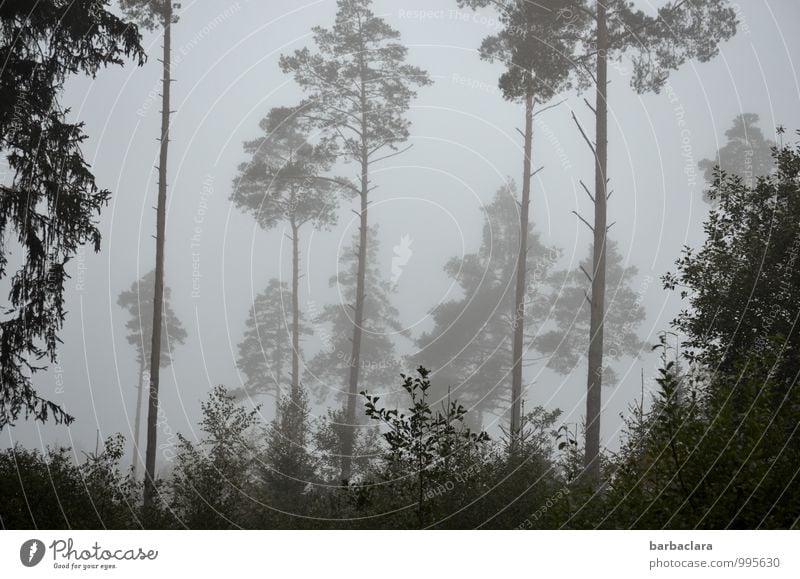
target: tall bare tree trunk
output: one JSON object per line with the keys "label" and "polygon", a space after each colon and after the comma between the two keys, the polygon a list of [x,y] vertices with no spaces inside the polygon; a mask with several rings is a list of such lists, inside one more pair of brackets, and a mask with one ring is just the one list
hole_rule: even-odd
{"label": "tall bare tree trunk", "polygon": [[597,485],[600,480],[600,433],[602,398],[603,348],[604,317],[605,311],[607,211],[607,60],[608,36],[606,18],[606,8],[603,1],[597,1],[597,8],[596,115],[596,171],[594,209],[593,267],[590,312],[590,341],[588,359],[586,418],[585,473],[590,484]]}
{"label": "tall bare tree trunk", "polygon": [[299,394],[300,378],[299,371],[300,333],[299,315],[300,317],[299,304],[299,227],[296,223],[294,217],[291,218],[292,238],[292,257],[293,261],[292,268],[292,364],[292,388],[291,392],[292,400],[296,400]]}
{"label": "tall bare tree trunk", "polygon": [[137,402],[134,429],[133,451],[132,466],[133,478],[136,478],[140,461],[140,449],[139,444],[140,440],[141,420],[142,406],[144,385],[145,363],[146,365],[144,352],[142,352],[139,358],[139,377],[137,393]]}
{"label": "tall bare tree trunk", "polygon": [[164,281],[164,255],[166,220],[167,174],[170,117],[171,61],[171,40],[172,4],[169,0],[165,2],[164,21],[163,71],[162,88],[162,110],[157,215],[155,286],[153,297],[153,325],[150,368],[150,385],[148,407],[146,461],[146,469],[144,485],[144,507],[153,507],[155,491],[155,475],[157,440],[157,422],[159,399],[159,377],[161,346]]}
{"label": "tall bare tree trunk", "polygon": [[532,173],[533,110],[534,106],[534,97],[533,90],[529,89],[526,96],[525,107],[524,162],[522,196],[520,208],[520,237],[519,252],[516,271],[516,296],[514,316],[513,356],[512,379],[512,402],[510,431],[512,452],[517,450],[521,429],[522,375],[522,370],[527,264],[529,213]]}
{"label": "tall bare tree trunk", "polygon": [[280,400],[283,376],[282,351],[284,337],[283,335],[285,323],[281,316],[276,321],[275,339],[276,343],[275,354],[276,380],[275,407],[275,419],[277,420],[280,415]]}
{"label": "tall bare tree trunk", "polygon": [[369,128],[367,115],[366,76],[366,69],[362,50],[360,54],[360,78],[361,142],[360,148],[361,156],[360,230],[357,275],[356,299],[350,368],[346,415],[346,423],[343,439],[341,481],[348,482],[352,475],[352,466],[356,432],[356,402],[358,391],[361,346],[364,312],[368,231],[369,156],[368,136]]}
{"label": "tall bare tree trunk", "polygon": [[349,481],[352,475],[352,462],[355,443],[356,425],[356,405],[360,365],[360,353],[363,330],[367,252],[368,216],[368,162],[366,154],[366,147],[362,156],[362,184],[360,219],[360,229],[355,314],[350,365],[349,386],[346,418],[348,422],[344,432],[341,481]]}

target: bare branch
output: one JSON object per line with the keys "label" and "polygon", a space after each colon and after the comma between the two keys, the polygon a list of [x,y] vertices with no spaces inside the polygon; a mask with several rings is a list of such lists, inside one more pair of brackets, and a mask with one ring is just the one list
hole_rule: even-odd
{"label": "bare branch", "polygon": [[579,182],[582,187],[593,203],[595,202],[595,198],[581,179]]}
{"label": "bare branch", "polygon": [[413,147],[413,144],[409,144],[406,148],[399,150],[387,155],[369,161],[369,164],[373,164],[382,161],[399,155],[407,151]]}
{"label": "bare branch", "polygon": [[573,210],[572,213],[576,215],[584,224],[586,224],[589,229],[593,232],[594,232],[594,227],[579,214],[578,212]]}
{"label": "bare branch", "polygon": [[556,107],[562,104],[568,100],[566,98],[556,103],[548,106],[538,110],[533,114],[533,118],[540,114],[545,112],[546,111]]}
{"label": "bare branch", "polygon": [[[352,183],[335,178],[325,177],[321,176],[308,175],[304,176],[293,177],[295,179],[300,179],[304,180],[306,179],[319,180],[333,183],[345,188],[349,189],[357,194],[361,195],[361,190]],[[288,177],[286,178],[292,179],[292,177]]]}
{"label": "bare branch", "polygon": [[572,117],[585,141],[591,150],[594,156],[596,157],[596,149],[594,145],[587,136],[585,132],[573,111],[572,113]]}

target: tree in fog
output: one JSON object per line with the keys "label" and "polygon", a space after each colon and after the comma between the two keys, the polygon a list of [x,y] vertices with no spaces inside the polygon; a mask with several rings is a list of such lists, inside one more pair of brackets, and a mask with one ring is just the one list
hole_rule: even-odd
{"label": "tree in fog", "polygon": [[[346,408],[342,407],[326,408],[326,413],[316,417],[312,422],[312,436],[315,453],[316,478],[323,483],[330,484],[336,484],[341,474],[341,459],[343,455],[343,443],[346,438],[346,432],[349,428],[346,419]],[[360,426],[356,431],[352,455],[352,480],[361,480],[370,472],[380,455],[380,432],[377,426]]]}
{"label": "tree in fog", "polygon": [[[410,123],[406,115],[416,88],[431,83],[423,69],[406,64],[407,48],[398,42],[400,34],[371,11],[371,0],[338,0],[335,25],[329,29],[314,26],[313,33],[317,51],[312,53],[307,47],[281,57],[280,64],[283,71],[292,75],[307,96],[303,114],[338,144],[343,159],[356,163],[359,169],[357,182],[336,180],[360,199],[359,217],[360,221],[356,283],[351,324],[352,343],[350,348],[347,411],[348,423],[355,425],[365,317],[366,278],[368,266],[368,216],[369,194],[375,187],[371,180],[371,171],[376,163],[401,153],[399,146],[409,138]],[[346,434],[341,479],[350,480],[355,430],[355,426]]]}
{"label": "tree in fog", "polygon": [[[547,366],[561,374],[570,375],[584,358],[587,349],[590,323],[590,309],[587,298],[590,283],[587,278],[592,262],[593,248],[589,247],[588,257],[582,259],[578,268],[554,272],[547,281],[550,289],[547,293],[549,320],[555,327],[538,332],[534,339],[534,347],[547,357]],[[638,328],[647,316],[642,302],[644,285],[636,286],[637,267],[623,264],[623,256],[619,251],[617,242],[607,238],[607,284],[609,289],[604,306],[607,333],[604,342],[604,357],[606,364],[603,370],[606,385],[615,385],[619,379],[609,363],[627,357],[637,357],[646,346],[638,335]]]}
{"label": "tree in fog", "polygon": [[[96,219],[111,193],[98,187],[80,148],[86,139],[81,121],[69,121],[70,111],[62,107],[60,99],[66,82],[76,74],[93,76],[109,65],[121,65],[127,57],[143,64],[144,54],[136,27],[112,14],[103,0],[79,0],[72,2],[46,0],[39,2],[3,2],[0,11],[0,36],[3,48],[3,64],[0,68],[0,153],[4,154],[7,171],[0,186],[0,280],[7,279],[8,300],[2,306],[0,325],[0,429],[15,422],[21,414],[43,422],[52,417],[58,423],[70,423],[74,418],[57,404],[39,395],[33,385],[33,375],[58,361],[59,334],[65,319],[65,287],[68,276],[66,264],[84,243],[99,252],[101,239]],[[13,251],[19,258],[15,270],[9,270],[9,256]]]}
{"label": "tree in fog", "polygon": [[765,353],[776,354],[779,359],[773,370],[788,387],[795,382],[800,344],[796,325],[800,311],[800,238],[797,225],[800,214],[800,145],[778,147],[775,152],[775,172],[749,185],[740,175],[717,172],[707,194],[714,204],[704,225],[707,238],[699,248],[685,248],[676,264],[678,270],[664,276],[664,288],[678,291],[688,304],[675,321],[676,328],[686,337],[685,346],[692,356],[721,372],[735,372],[737,363],[749,356],[756,358]]}
{"label": "tree in fog", "polygon": [[316,480],[315,459],[311,444],[312,440],[309,400],[304,387],[300,386],[298,390],[290,395],[281,396],[276,417],[266,432],[266,445],[263,455],[258,462],[257,474],[261,482],[265,484],[269,494],[269,501],[277,503],[278,508],[291,509],[302,504],[302,496],[307,486]]}
{"label": "tree in fog", "polygon": [[202,417],[198,428],[204,437],[195,443],[178,433],[179,442],[177,455],[169,483],[169,492],[161,495],[168,503],[169,511],[186,529],[217,529],[240,528],[244,520],[250,517],[255,505],[250,498],[255,466],[256,448],[251,439],[252,433],[259,421],[259,407],[249,410],[237,405],[235,397],[222,385],[213,388],[205,401],[201,403]]}
{"label": "tree in fog", "polygon": [[[116,303],[128,312],[130,317],[126,324],[128,332],[126,339],[136,350],[139,369],[138,374],[137,399],[134,427],[133,452],[134,456],[132,460],[134,477],[138,469],[140,458],[139,449],[142,403],[147,364],[150,357],[154,279],[155,273],[151,271],[131,285],[130,289],[120,293]],[[170,304],[171,289],[165,286],[161,345],[162,351],[160,362],[162,367],[168,367],[172,361],[172,352],[176,346],[184,344],[188,334]]]}
{"label": "tree in fog", "polygon": [[[290,383],[293,356],[291,307],[293,296],[286,283],[274,278],[269,281],[267,288],[254,299],[246,323],[246,329],[243,337],[238,346],[237,368],[244,374],[243,388],[232,391],[239,399],[247,396],[268,395],[274,397],[277,409],[283,387]],[[298,327],[300,335],[311,335],[310,327],[305,323],[301,312]]]}
{"label": "tree in fog", "polygon": [[591,141],[575,116],[575,121],[590,150],[595,166],[595,181],[593,193],[588,192],[593,204],[594,219],[585,220],[593,235],[593,258],[589,271],[591,279],[587,384],[585,466],[585,478],[590,485],[598,485],[600,480],[600,423],[604,361],[604,336],[608,220],[607,207],[610,194],[608,167],[608,62],[628,56],[632,67],[630,84],[637,93],[659,92],[668,80],[669,74],[691,59],[705,62],[716,56],[721,42],[732,37],[736,30],[736,15],[728,0],[672,0],[651,15],[639,9],[629,0],[576,0],[559,9],[559,15],[567,21],[564,27],[582,35],[583,54],[574,61],[582,78],[578,85],[595,87],[595,104],[589,107],[595,118],[595,140]]}
{"label": "tree in fog", "polygon": [[163,31],[163,51],[161,60],[162,68],[160,149],[158,171],[158,193],[156,211],[156,242],[152,336],[150,368],[150,386],[148,399],[147,440],[145,468],[144,501],[147,506],[152,506],[154,500],[155,484],[155,467],[157,444],[157,431],[160,361],[161,351],[161,330],[164,294],[164,261],[166,226],[168,150],[170,139],[171,95],[172,82],[171,73],[171,50],[172,24],[177,21],[172,0],[120,0],[123,11],[138,22],[143,27],[151,31],[161,27]]}
{"label": "tree in fog", "polygon": [[[371,385],[371,389],[387,388],[396,383],[400,366],[394,336],[408,337],[399,319],[399,311],[391,304],[395,287],[382,273],[377,261],[378,246],[378,226],[370,226],[366,278],[366,291],[364,333],[360,361],[362,378]],[[326,390],[320,397],[325,397],[331,392],[337,392],[344,401],[347,393],[341,391],[340,384],[346,384],[349,376],[350,335],[353,313],[352,304],[357,290],[359,233],[355,233],[351,246],[343,249],[337,274],[329,278],[329,285],[337,290],[340,299],[339,303],[325,305],[313,322],[314,327],[325,327],[324,342],[320,351],[309,363],[309,370],[313,373],[318,384]]]}
{"label": "tree in fog", "polygon": [[[525,108],[525,129],[523,133],[524,150],[522,184],[519,214],[520,231],[528,231],[532,179],[534,174],[532,160],[535,105],[547,103],[556,96],[570,88],[578,34],[566,27],[566,20],[560,17],[559,10],[563,5],[563,0],[550,0],[503,2],[492,0],[459,0],[458,4],[474,7],[494,5],[504,28],[497,34],[485,38],[480,49],[481,57],[491,62],[499,61],[507,67],[499,80],[499,86],[506,100],[523,103]],[[528,236],[518,236],[517,263],[515,274],[515,299],[513,305],[513,339],[510,431],[512,443],[516,441],[521,429],[521,421],[524,329],[527,286]]]}
{"label": "tree in fog", "polygon": [[[264,134],[259,138],[245,143],[244,148],[250,159],[240,165],[231,199],[238,208],[253,215],[263,229],[270,230],[282,223],[288,224],[292,243],[292,286],[286,297],[290,300],[291,322],[291,386],[293,392],[299,392],[300,385],[301,333],[301,315],[299,301],[300,259],[300,233],[303,226],[310,223],[317,229],[328,228],[336,223],[337,199],[333,182],[317,179],[329,169],[334,159],[334,153],[329,143],[313,144],[309,142],[302,118],[296,109],[279,107],[272,109],[266,118],[261,121],[260,126]],[[281,312],[275,312],[275,319],[267,322],[269,328],[282,321]],[[256,315],[254,331],[258,332],[258,320]],[[251,360],[247,365],[259,364]],[[262,380],[268,376],[263,373]]]}
{"label": "tree in fog", "polygon": [[[726,144],[719,148],[715,159],[703,159],[698,164],[709,184],[713,184],[715,169],[718,167],[728,174],[737,175],[746,181],[746,185],[750,186],[754,185],[756,179],[770,174],[774,167],[772,149],[776,143],[765,138],[761,129],[758,125],[759,115],[752,113],[744,113],[734,117],[732,126],[725,133],[727,140]],[[706,191],[704,191],[703,201],[710,202]]]}
{"label": "tree in fog", "polygon": [[[452,388],[450,395],[471,408],[470,420],[480,421],[482,415],[505,412],[511,403],[510,370],[512,366],[515,289],[519,235],[517,192],[514,184],[499,188],[492,203],[485,207],[482,242],[478,252],[449,260],[444,270],[459,286],[464,296],[440,304],[430,313],[436,326],[417,340],[419,352],[412,357],[412,364],[434,368],[432,396],[440,401],[448,395],[446,388]],[[526,324],[535,327],[547,312],[541,283],[559,256],[558,249],[543,246],[532,225],[528,224],[526,271],[531,272],[531,281],[525,296]]]}
{"label": "tree in fog", "polygon": [[676,262],[677,270],[663,277],[665,290],[677,291],[685,306],[672,325],[683,337],[687,372],[677,380],[674,362],[664,355],[656,380],[657,387],[649,413],[638,412],[614,458],[617,468],[609,486],[608,499],[614,507],[614,528],[796,528],[800,514],[800,481],[798,477],[800,434],[797,417],[800,400],[796,377],[800,363],[797,323],[800,313],[800,237],[797,226],[800,215],[800,146],[781,146],[774,151],[775,171],[756,182],[740,177],[741,164],[729,173],[716,172],[707,194],[712,204],[703,228],[705,236],[697,248],[686,247]]}
{"label": "tree in fog", "polygon": [[[409,337],[399,320],[399,313],[390,301],[395,289],[394,285],[383,277],[377,263],[378,245],[378,226],[371,226],[369,230],[369,242],[364,286],[366,297],[364,306],[363,337],[359,361],[361,378],[374,390],[388,389],[397,381],[400,365],[395,343],[397,336]],[[321,397],[333,393],[348,406],[349,390],[343,390],[340,385],[347,384],[352,361],[350,343],[354,312],[352,306],[358,287],[359,263],[358,250],[360,233],[355,233],[352,245],[343,251],[337,275],[330,277],[330,286],[338,289],[339,303],[326,305],[313,321],[315,328],[326,329],[321,351],[308,363],[309,370],[314,376]],[[338,432],[344,437],[342,453],[350,451],[348,431],[362,423],[358,414],[353,419],[347,412],[344,417],[346,427]],[[357,458],[353,450],[351,459]]]}

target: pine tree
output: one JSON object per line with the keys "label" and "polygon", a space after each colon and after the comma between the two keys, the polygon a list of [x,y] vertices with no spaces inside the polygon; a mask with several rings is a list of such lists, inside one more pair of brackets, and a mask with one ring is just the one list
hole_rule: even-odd
{"label": "pine tree", "polygon": [[[126,325],[128,331],[127,340],[136,350],[139,369],[138,378],[136,411],[135,415],[132,463],[134,478],[138,469],[140,458],[139,450],[142,403],[147,364],[150,357],[154,278],[155,274],[153,270],[132,284],[130,289],[121,293],[118,297],[117,304],[129,312],[130,317]],[[162,367],[168,367],[172,361],[172,353],[176,346],[184,344],[188,334],[170,304],[171,289],[165,286],[161,347],[162,345],[162,354],[160,361]]]}
{"label": "pine tree", "polygon": [[[727,143],[719,149],[715,159],[704,159],[697,163],[709,185],[713,184],[715,170],[718,168],[731,175],[737,175],[746,181],[746,186],[752,187],[757,179],[769,175],[774,167],[772,150],[776,143],[765,138],[761,129],[758,125],[759,115],[752,113],[743,113],[734,117],[732,125],[726,132]],[[706,191],[704,191],[703,201],[710,202]]]}
{"label": "pine tree", "polygon": [[299,390],[291,395],[281,397],[277,414],[266,434],[266,447],[264,455],[258,466],[259,477],[266,485],[268,492],[279,508],[291,508],[302,503],[301,497],[308,486],[314,482],[316,477],[315,459],[311,449],[310,412],[308,397],[302,385]]}
{"label": "pine tree", "polygon": [[[505,99],[514,102],[523,102],[525,109],[524,151],[521,200],[519,213],[520,231],[528,231],[531,190],[534,119],[535,104],[545,105],[556,96],[570,88],[575,53],[578,35],[566,29],[566,21],[559,16],[559,8],[563,6],[563,0],[551,0],[500,2],[492,0],[459,0],[459,5],[482,6],[493,5],[499,13],[503,28],[498,34],[485,38],[481,47],[481,57],[491,62],[500,61],[507,66],[499,81],[499,86]],[[517,236],[520,241],[515,278],[515,298],[513,306],[513,342],[510,434],[513,447],[520,432],[521,420],[524,326],[527,286],[528,236]]]}
{"label": "pine tree", "polygon": [[[587,273],[592,264],[593,249],[590,245],[587,259],[583,259],[577,269],[555,271],[547,281],[552,291],[547,296],[550,322],[556,324],[554,329],[539,331],[534,340],[534,347],[547,357],[547,366],[564,375],[571,374],[582,361],[587,350],[590,322],[590,309],[587,300]],[[636,266],[625,266],[616,241],[608,239],[607,260],[607,281],[610,292],[604,307],[607,338],[604,342],[604,358],[607,364],[603,369],[605,385],[615,385],[618,380],[608,360],[618,361],[624,357],[637,357],[646,346],[638,335],[638,328],[646,317],[641,295],[634,289],[634,281],[638,273]]]}
{"label": "pine tree", "polygon": [[[410,122],[405,115],[415,94],[414,87],[431,83],[424,70],[405,64],[407,48],[398,42],[399,33],[371,11],[371,0],[338,0],[335,25],[330,29],[315,27],[313,31],[317,52],[304,48],[280,59],[281,69],[292,76],[308,96],[303,110],[306,117],[338,143],[343,158],[357,164],[360,170],[358,185],[348,181],[335,180],[360,199],[360,234],[358,248],[358,268],[351,326],[352,333],[347,408],[348,423],[355,425],[362,352],[362,339],[365,320],[365,296],[368,249],[368,215],[369,195],[375,186],[371,182],[371,169],[376,163],[401,153],[397,147],[409,139]],[[353,426],[345,442],[345,456],[342,466],[342,480],[350,480],[355,431]]]}
{"label": "pine tree", "polygon": [[[349,411],[350,391],[337,385],[347,385],[351,366],[350,330],[353,323],[353,309],[351,305],[356,296],[359,269],[357,248],[360,242],[360,232],[354,235],[352,248],[343,253],[338,275],[330,277],[330,286],[338,288],[338,293],[342,298],[340,303],[326,305],[314,322],[315,327],[327,327],[330,331],[326,334],[332,338],[325,343],[320,351],[309,363],[309,368],[321,388],[336,392],[345,403],[342,460],[357,460],[355,447],[350,449],[347,432],[355,427],[361,428],[359,417],[351,418]],[[370,230],[365,278],[364,333],[359,360],[361,380],[373,390],[391,387],[399,375],[400,361],[395,348],[395,336],[408,336],[398,318],[399,313],[390,301],[395,286],[383,278],[376,264],[378,248],[378,226],[371,226]]]}
{"label": "pine tree", "polygon": [[591,270],[590,318],[587,383],[585,464],[585,479],[594,487],[600,482],[600,426],[602,398],[606,278],[609,186],[608,163],[608,62],[621,59],[626,53],[632,61],[631,87],[638,93],[659,92],[668,80],[669,74],[691,59],[705,62],[716,56],[721,42],[732,37],[736,30],[736,15],[728,0],[673,0],[658,9],[656,15],[648,15],[629,0],[595,0],[593,10],[585,0],[578,0],[560,9],[560,14],[574,30],[583,35],[582,43],[587,51],[575,61],[582,76],[581,86],[594,86],[595,104],[591,109],[595,117],[595,141],[590,141],[574,114],[572,115],[595,160],[595,192],[590,195],[594,208],[594,216],[590,226],[593,237],[593,257]]}
{"label": "pine tree", "polygon": [[[69,110],[61,107],[60,98],[66,82],[75,74],[95,75],[109,65],[122,65],[127,57],[142,64],[145,58],[137,28],[108,11],[107,0],[44,0],[37,2],[4,2],[0,11],[0,35],[3,53],[0,71],[0,151],[4,155],[11,179],[0,184],[0,281],[9,276],[8,297],[0,324],[0,429],[15,422],[21,414],[43,422],[52,417],[58,423],[70,423],[74,418],[57,404],[39,395],[32,383],[33,375],[58,359],[59,334],[65,319],[65,285],[68,275],[66,264],[86,243],[98,252],[102,238],[95,219],[110,198],[110,191],[98,187],[80,148],[86,139],[81,122],[68,122]],[[14,252],[23,257],[17,271],[9,271],[8,255]]]}
{"label": "pine tree", "polygon": [[148,400],[147,441],[145,467],[144,502],[146,507],[152,506],[154,501],[157,440],[157,428],[161,344],[164,291],[164,261],[166,226],[168,152],[170,137],[171,97],[171,50],[172,26],[178,19],[174,14],[172,0],[121,0],[121,6],[124,12],[137,21],[145,28],[152,31],[159,27],[163,29],[162,84],[162,99],[158,190],[156,236],[156,246],[151,357],[150,364],[150,386]]}
{"label": "pine tree", "polygon": [[[267,288],[256,297],[250,309],[243,338],[238,346],[237,368],[244,374],[243,387],[231,392],[239,398],[264,394],[273,396],[278,407],[283,386],[290,383],[293,356],[292,323],[289,311],[293,302],[292,293],[284,282],[274,278],[269,281]],[[308,335],[312,333],[301,314],[298,326],[300,335]]]}
{"label": "pine tree", "polygon": [[329,169],[334,159],[334,152],[329,143],[310,144],[301,117],[294,108],[273,108],[260,125],[264,133],[262,137],[245,143],[245,151],[252,156],[249,162],[241,164],[231,198],[239,209],[253,214],[260,226],[267,231],[282,222],[288,223],[292,242],[292,288],[288,295],[291,300],[291,383],[293,392],[300,389],[300,357],[301,314],[299,300],[300,258],[300,229],[309,222],[317,229],[328,228],[336,223],[337,200],[332,182],[316,179]]}
{"label": "pine tree", "polygon": [[[417,340],[419,352],[411,357],[412,364],[434,368],[432,397],[438,402],[449,396],[459,399],[471,409],[470,418],[477,427],[481,416],[503,411],[511,405],[510,370],[512,366],[515,293],[514,289],[519,242],[517,189],[512,183],[498,189],[492,203],[486,206],[482,243],[478,252],[450,260],[444,270],[460,287],[464,297],[439,304],[431,313],[436,326]],[[526,324],[537,326],[547,313],[545,295],[542,291],[542,284],[560,254],[556,248],[544,246],[528,224],[527,258],[525,269],[533,274],[525,296]]]}

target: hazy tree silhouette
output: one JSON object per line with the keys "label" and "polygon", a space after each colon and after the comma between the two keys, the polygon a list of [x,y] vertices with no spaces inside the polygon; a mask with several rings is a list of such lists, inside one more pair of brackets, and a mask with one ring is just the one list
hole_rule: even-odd
{"label": "hazy tree silhouette", "polygon": [[[504,99],[525,104],[525,129],[523,135],[524,150],[522,184],[519,215],[520,231],[528,230],[531,193],[535,105],[547,103],[556,96],[570,88],[578,33],[567,29],[567,21],[561,17],[559,9],[564,6],[563,0],[539,0],[535,2],[497,2],[493,0],[457,0],[460,6],[468,5],[474,8],[493,4],[504,27],[498,34],[485,38],[480,49],[481,57],[491,62],[499,61],[507,67],[498,81]],[[515,278],[515,298],[513,306],[513,341],[510,432],[512,443],[516,443],[521,427],[523,353],[527,276],[527,236],[517,236],[520,241]]]}
{"label": "hazy tree silhouette", "polygon": [[311,435],[309,398],[301,385],[298,390],[280,398],[276,417],[266,432],[266,447],[257,468],[257,475],[269,490],[270,500],[280,508],[294,508],[301,503],[301,498],[307,486],[316,482],[315,458],[311,446]]}
{"label": "hazy tree silhouette", "polygon": [[[519,243],[519,226],[516,188],[513,183],[499,188],[492,202],[484,208],[485,220],[482,243],[477,253],[451,259],[445,266],[446,273],[458,283],[464,296],[438,305],[430,312],[436,326],[417,340],[419,352],[410,358],[413,364],[434,368],[432,397],[438,402],[448,395],[447,388],[452,388],[450,395],[471,407],[470,419],[478,426],[482,416],[506,411],[511,403],[511,370],[512,365],[515,292],[515,281]],[[535,327],[546,313],[542,280],[547,277],[559,254],[557,249],[544,246],[528,223],[528,246],[526,270],[531,272],[531,282],[526,291],[525,308],[526,323]]]}
{"label": "hazy tree silhouette", "polygon": [[[407,48],[398,42],[399,33],[371,11],[372,0],[338,0],[335,25],[329,29],[318,27],[312,29],[317,52],[304,48],[280,58],[282,71],[292,75],[308,97],[302,113],[339,145],[342,158],[357,164],[360,170],[358,183],[337,181],[360,199],[360,228],[354,308],[351,326],[352,335],[347,413],[349,423],[355,424],[363,330],[365,322],[365,297],[368,251],[368,216],[369,194],[375,186],[371,181],[371,168],[380,161],[399,154],[398,146],[408,140],[410,123],[405,115],[415,94],[414,87],[428,85],[431,81],[422,69],[405,64]],[[350,480],[351,459],[346,456],[342,465],[342,480]],[[345,448],[352,451],[354,430],[345,439]]]}
{"label": "hazy tree silhouette", "polygon": [[[9,276],[7,303],[3,304],[0,325],[0,429],[15,422],[21,413],[43,422],[51,417],[58,423],[70,423],[74,418],[57,404],[39,395],[31,382],[33,375],[58,359],[59,334],[65,319],[66,264],[84,243],[99,251],[101,236],[95,220],[111,193],[98,187],[80,146],[86,138],[81,121],[70,122],[60,100],[66,82],[75,74],[94,75],[107,66],[121,64],[129,57],[142,64],[144,55],[137,29],[110,12],[103,0],[60,2],[49,0],[32,4],[25,2],[3,3],[0,13],[0,36],[3,48],[3,65],[0,70],[0,151],[5,157],[10,178],[2,180],[0,192],[0,281]],[[8,257],[13,251],[22,257],[16,271],[10,270]]]}
{"label": "hazy tree silhouette", "polygon": [[[244,374],[243,389],[231,391],[238,398],[265,394],[274,397],[277,410],[283,386],[290,384],[293,357],[292,318],[290,313],[293,296],[286,283],[274,278],[269,281],[267,288],[256,297],[250,309],[243,338],[238,346],[237,368]],[[304,321],[301,312],[298,324],[299,335],[308,335],[312,333],[310,328]]]}
{"label": "hazy tree silhouette", "polygon": [[260,125],[264,135],[244,145],[245,152],[252,156],[250,160],[240,165],[231,198],[238,208],[252,214],[263,229],[268,230],[283,222],[289,225],[292,244],[292,287],[288,295],[291,301],[291,383],[293,392],[300,388],[300,357],[301,316],[299,302],[300,256],[300,230],[306,224],[311,222],[316,229],[328,228],[336,223],[337,199],[333,182],[317,179],[331,167],[335,152],[327,141],[316,145],[309,143],[303,120],[294,108],[273,108]]}
{"label": "hazy tree silhouette", "polygon": [[[151,344],[154,277],[154,271],[150,271],[140,280],[133,283],[129,289],[120,293],[116,303],[128,312],[130,317],[126,324],[128,332],[126,339],[135,349],[139,368],[138,377],[136,410],[134,423],[133,454],[132,464],[135,477],[141,459],[139,450],[142,403],[147,364],[150,359],[150,350]],[[171,289],[165,286],[162,331],[160,365],[166,369],[172,362],[172,353],[176,346],[184,344],[188,335],[182,323],[173,310],[170,303]]]}
{"label": "hazy tree silhouette", "polygon": [[[378,226],[370,226],[366,279],[365,318],[360,371],[363,380],[371,384],[373,389],[389,387],[397,381],[399,361],[395,346],[395,336],[408,336],[399,320],[399,312],[390,302],[395,289],[393,284],[382,275],[377,259],[378,249]],[[358,270],[357,248],[360,234],[356,232],[351,246],[342,251],[338,274],[330,277],[329,285],[337,290],[342,299],[338,304],[327,304],[313,321],[315,327],[324,325],[326,338],[321,350],[309,363],[309,368],[321,386],[327,389],[320,397],[326,397],[331,390],[337,391],[338,398],[346,402],[348,397],[347,390],[339,388],[348,384],[350,361],[350,329],[352,325],[353,310],[352,305],[355,299]]]}
{"label": "hazy tree silhouette", "polygon": [[[753,113],[744,113],[735,117],[731,127],[726,132],[727,143],[719,149],[715,159],[703,159],[698,164],[700,169],[704,171],[704,177],[709,184],[713,183],[715,170],[717,166],[728,174],[740,176],[745,182],[746,186],[752,187],[757,179],[770,174],[774,167],[772,149],[776,143],[765,138],[758,124],[759,116]],[[704,201],[711,202],[705,189],[703,197]]]}
{"label": "hazy tree silhouette", "polygon": [[[548,280],[547,305],[550,321],[556,328],[538,332],[534,339],[534,347],[547,357],[547,366],[561,374],[570,375],[582,361],[587,350],[590,321],[590,309],[587,299],[589,283],[586,275],[590,270],[593,252],[590,246],[587,258],[582,259],[577,269],[555,271]],[[638,329],[645,318],[645,309],[642,302],[641,292],[637,293],[635,283],[638,270],[634,265],[625,266],[616,241],[607,238],[607,301],[604,306],[606,334],[604,342],[604,357],[606,364],[603,371],[605,385],[615,385],[618,379],[608,360],[618,361],[624,357],[637,357],[646,346],[638,335]]]}
{"label": "hazy tree silhouette", "polygon": [[[310,372],[314,374],[321,398],[333,391],[347,410],[350,396],[348,388],[351,362],[350,340],[354,311],[352,305],[356,298],[358,272],[358,246],[361,233],[356,233],[351,247],[343,250],[338,275],[330,277],[330,286],[338,289],[341,300],[339,304],[327,304],[314,321],[315,331],[320,334],[325,327],[325,339],[320,351],[308,364]],[[408,336],[398,318],[400,314],[390,301],[395,286],[383,277],[377,263],[378,243],[378,227],[371,225],[365,276],[364,333],[359,360],[361,378],[374,390],[389,388],[396,382],[400,367],[400,360],[395,347],[396,336]],[[346,413],[344,424],[348,426],[342,433],[345,437],[343,452],[349,452],[346,430],[352,430],[352,426],[363,423],[359,416],[352,417]]]}

